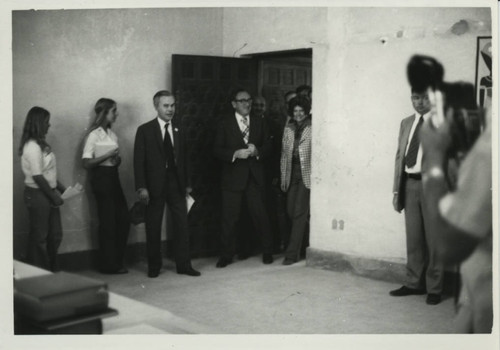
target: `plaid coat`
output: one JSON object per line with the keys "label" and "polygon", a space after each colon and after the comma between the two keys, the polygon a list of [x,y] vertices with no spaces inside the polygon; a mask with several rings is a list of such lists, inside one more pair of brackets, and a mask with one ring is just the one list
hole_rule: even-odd
{"label": "plaid coat", "polygon": [[[285,189],[288,190],[290,183],[292,167],[292,158],[296,126],[292,123],[288,123],[285,128],[282,140],[282,149],[280,162],[281,174],[281,184],[285,184]],[[310,177],[311,171],[311,120],[309,119],[305,121],[308,123],[305,127],[302,133],[298,148],[299,148],[300,163],[301,167],[303,182],[306,188],[310,189],[311,185]]]}

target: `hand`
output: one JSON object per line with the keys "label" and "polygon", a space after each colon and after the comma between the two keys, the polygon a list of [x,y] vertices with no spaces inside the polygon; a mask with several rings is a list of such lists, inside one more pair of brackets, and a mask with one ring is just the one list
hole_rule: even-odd
{"label": "hand", "polygon": [[118,155],[111,157],[110,160],[112,164],[112,165],[117,166],[119,166],[121,163],[121,157]]}
{"label": "hand", "polygon": [[250,156],[250,152],[248,148],[246,149],[240,149],[235,152],[234,157],[237,158],[242,159],[246,159]]}
{"label": "hand", "polygon": [[142,188],[138,190],[138,197],[139,201],[140,201],[146,205],[148,205],[149,201],[149,194],[147,189],[143,188]]}
{"label": "hand", "polygon": [[114,149],[109,151],[102,156],[106,158],[104,159],[106,159],[119,156],[119,149],[117,148]]}
{"label": "hand", "polygon": [[55,207],[61,207],[59,206],[63,205],[64,201],[58,193],[54,193],[54,195],[52,199],[52,206]]}
{"label": "hand", "polygon": [[250,152],[250,156],[257,156],[258,154],[258,153],[257,149],[254,144],[248,144],[248,149]]}
{"label": "hand", "polygon": [[399,198],[398,193],[394,193],[393,200],[393,206],[395,211],[399,213],[401,213],[401,209],[399,209]]}
{"label": "hand", "polygon": [[192,188],[188,186],[187,188],[186,186],[186,194],[190,194],[192,192]]}

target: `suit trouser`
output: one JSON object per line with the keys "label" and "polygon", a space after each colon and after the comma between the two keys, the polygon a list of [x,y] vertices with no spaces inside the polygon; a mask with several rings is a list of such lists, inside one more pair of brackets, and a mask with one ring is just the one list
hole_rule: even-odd
{"label": "suit trouser", "polygon": [[27,259],[29,263],[52,271],[57,270],[57,251],[62,240],[62,228],[59,208],[52,207],[51,202],[41,190],[33,188],[26,187],[24,193],[24,198],[29,214],[29,228],[28,251]]}
{"label": "suit trouser", "polygon": [[175,258],[177,269],[182,269],[190,266],[189,233],[188,228],[186,199],[184,193],[185,189],[180,188],[175,170],[167,170],[165,181],[165,193],[158,195],[150,192],[150,200],[146,210],[146,228],[148,267],[150,271],[160,270],[162,266],[161,239],[161,227],[165,204],[166,202],[172,214],[174,236],[174,246]]}
{"label": "suit trouser", "polygon": [[237,191],[222,190],[222,224],[221,247],[221,256],[226,258],[231,259],[235,253],[236,247],[235,241],[236,235],[236,225],[241,213],[242,203],[243,199],[246,200],[249,213],[256,229],[260,233],[262,244],[264,254],[272,254],[273,247],[272,234],[270,227],[268,215],[264,200],[263,187],[258,185],[250,175],[245,190]]}
{"label": "suit trouser", "polygon": [[126,247],[130,228],[130,221],[128,208],[119,178],[117,167],[111,167],[99,166],[92,169],[91,183],[94,195],[96,199],[99,222],[99,244],[100,270],[104,272],[110,272],[115,271],[123,267]]}
{"label": "suit trouser", "polygon": [[429,223],[424,205],[423,190],[422,182],[407,177],[405,185],[405,217],[407,252],[407,287],[411,288],[422,289],[426,288],[428,293],[437,294],[441,294],[443,286],[443,265],[437,258],[436,250],[433,238],[430,234]]}

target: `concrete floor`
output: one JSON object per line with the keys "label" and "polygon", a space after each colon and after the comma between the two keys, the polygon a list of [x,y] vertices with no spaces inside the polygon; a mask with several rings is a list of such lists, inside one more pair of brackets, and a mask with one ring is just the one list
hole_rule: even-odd
{"label": "concrete floor", "polygon": [[130,267],[127,275],[102,275],[94,271],[84,271],[80,273],[108,282],[110,291],[164,310],[180,319],[205,326],[206,333],[225,334],[444,334],[451,333],[454,314],[453,300],[449,297],[436,307],[425,304],[425,296],[391,297],[387,292],[401,285],[361,277],[350,274],[316,269],[305,266],[305,260],[290,266],[283,266],[279,257],[272,265],[263,265],[259,257],[253,257],[247,260],[238,261],[222,269],[215,268],[216,258],[193,259],[193,266],[202,273],[201,277],[190,277],[176,274],[173,261],[165,260],[163,270],[158,278],[152,280],[146,276],[147,266],[144,261]]}

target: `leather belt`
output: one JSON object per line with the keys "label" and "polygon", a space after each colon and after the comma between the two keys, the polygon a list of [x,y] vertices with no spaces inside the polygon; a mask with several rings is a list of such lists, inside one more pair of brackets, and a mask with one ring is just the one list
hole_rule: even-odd
{"label": "leather belt", "polygon": [[406,177],[414,180],[421,180],[422,178],[422,176],[419,172],[418,174],[414,173],[406,173]]}

